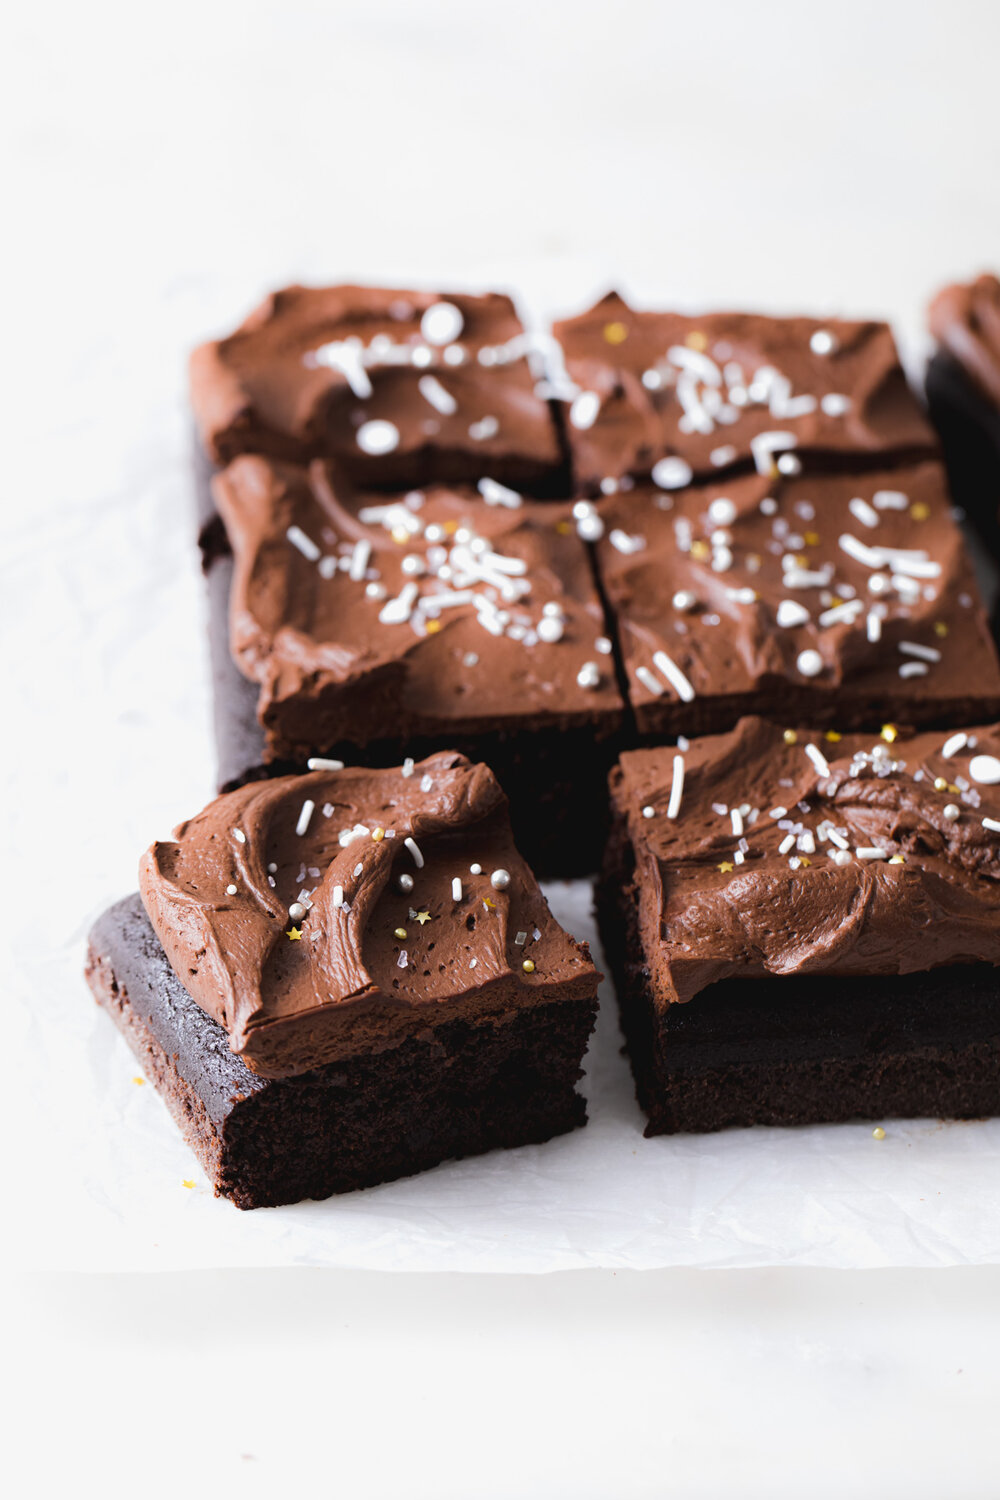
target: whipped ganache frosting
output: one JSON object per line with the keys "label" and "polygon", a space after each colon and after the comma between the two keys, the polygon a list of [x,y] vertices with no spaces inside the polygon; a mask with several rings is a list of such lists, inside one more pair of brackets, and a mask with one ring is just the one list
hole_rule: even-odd
{"label": "whipped ganache frosting", "polygon": [[940,346],[957,362],[977,387],[982,395],[994,405],[1000,408],[1000,279],[995,274],[984,273],[969,283],[951,285],[941,290],[931,304],[929,311],[930,330]]}
{"label": "whipped ganache frosting", "polygon": [[724,978],[808,974],[903,974],[955,963],[1000,963],[1000,727],[901,736],[889,725],[880,736],[839,736],[777,727],[758,718],[745,718],[728,734],[696,740],[685,747],[626,752],[612,778],[613,799],[636,854],[640,929],[655,993],[661,1002],[688,1001],[707,986]]}
{"label": "whipped ganache frosting", "polygon": [[349,470],[379,484],[478,478],[485,473],[536,481],[562,466],[561,450],[537,352],[508,296],[429,293],[349,286],[314,288],[295,286],[273,293],[230,337],[198,347],[190,362],[192,401],[204,448],[221,465],[244,451],[300,461],[318,455],[335,456]]}
{"label": "whipped ganache frosting", "polygon": [[821,707],[841,709],[844,723],[870,723],[872,711],[918,723],[947,718],[957,704],[970,716],[1000,713],[1000,668],[970,563],[938,463],[930,462],[881,472],[768,478],[754,473],[671,494],[645,484],[595,503],[604,529],[597,556],[605,594],[616,617],[631,698],[643,726],[661,706],[764,692],[807,718]]}
{"label": "whipped ganache frosting", "polygon": [[228,1032],[230,1046],[254,1072],[271,1077],[296,1075],[328,1062],[394,1046],[443,1021],[492,1019],[499,1025],[524,1007],[593,995],[598,980],[587,950],[559,927],[510,836],[506,802],[490,770],[451,752],[394,770],[328,769],[248,785],[221,797],[146,853],[139,868],[142,901],[171,965],[193,1000]]}
{"label": "whipped ganache frosting", "polygon": [[434,486],[393,496],[356,492],[319,460],[308,469],[244,455],[215,478],[214,493],[235,557],[230,606],[230,648],[242,672],[261,684],[258,714],[275,756],[296,756],[346,738],[359,746],[387,736],[451,733],[499,725],[589,722],[621,711],[610,644],[587,552],[569,508],[554,502],[525,502],[518,493],[491,480],[476,489]]}
{"label": "whipped ganache frosting", "polygon": [[917,456],[935,451],[935,438],[906,382],[891,331],[886,323],[718,312],[695,316],[634,310],[616,293],[610,293],[587,312],[553,325],[563,352],[567,428],[576,482],[595,488],[626,476],[653,475],[669,488],[751,464],[761,473],[796,473],[803,464],[811,468]]}

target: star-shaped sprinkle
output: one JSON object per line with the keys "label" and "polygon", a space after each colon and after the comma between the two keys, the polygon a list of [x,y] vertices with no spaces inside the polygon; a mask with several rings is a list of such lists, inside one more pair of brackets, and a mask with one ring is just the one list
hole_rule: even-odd
{"label": "star-shaped sprinkle", "polygon": [[132,1080],[135,1085],[139,1086],[143,1086],[146,1081],[143,1077],[138,1075],[134,1076]]}
{"label": "star-shaped sprinkle", "polygon": [[735,868],[733,863],[728,861],[724,861],[718,865],[718,868],[721,873],[731,873]]}
{"label": "star-shaped sprinkle", "polygon": [[182,1179],[182,1185],[187,1189],[193,1189],[195,1186],[195,1181],[192,1179]]}
{"label": "star-shaped sprinkle", "polygon": [[422,926],[431,920],[431,916],[429,912],[425,910],[422,910],[415,913],[414,919]]}
{"label": "star-shaped sprinkle", "polygon": [[898,730],[896,726],[892,724],[884,724],[881,730],[881,738],[888,743],[894,743],[898,736]]}
{"label": "star-shaped sprinkle", "polygon": [[300,930],[294,926],[286,931],[286,936],[292,941],[300,940],[302,935]]}

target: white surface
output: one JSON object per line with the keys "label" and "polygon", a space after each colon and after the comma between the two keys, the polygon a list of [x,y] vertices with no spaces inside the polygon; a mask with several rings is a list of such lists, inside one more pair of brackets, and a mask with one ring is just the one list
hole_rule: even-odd
{"label": "white surface", "polygon": [[[188,517],[181,350],[235,320],[268,286],[296,276],[531,286],[536,302],[570,310],[607,284],[668,301],[888,313],[917,350],[924,299],[938,283],[1000,259],[1000,120],[994,100],[1000,14],[992,3],[711,4],[458,4],[175,3],[168,11],[105,3],[21,10],[8,29],[9,78],[1,101],[18,144],[9,188],[4,352],[7,480],[3,501],[5,699],[38,716],[38,749],[9,774],[3,921],[19,946],[4,978],[33,986],[27,1034],[69,1057],[87,1004],[66,954],[103,903],[130,888],[137,853],[209,792],[207,705]],[[317,1278],[301,1273],[37,1281],[21,1300],[9,1343],[16,1367],[41,1385],[19,1433],[34,1470],[67,1476],[96,1463],[105,1494],[156,1493],[159,1479],[203,1473],[269,1489],[307,1479],[351,1495],[863,1495],[990,1495],[998,1276],[983,1272],[650,1274],[621,1278]],[[6,1186],[26,1245],[62,1196],[75,1201],[66,1163],[84,1158],[114,1188],[114,1141],[34,1134],[23,1117],[6,1139]],[[29,1072],[15,1053],[5,1074],[4,1106],[47,1109],[63,1080]],[[899,1141],[858,1140],[865,1172],[886,1172]],[[115,1050],[94,1031],[87,1065],[113,1078]],[[259,1349],[265,1398],[242,1403],[245,1369]],[[71,1212],[53,1230],[62,1256],[86,1239]],[[970,1246],[995,1208],[995,1172],[969,1225]],[[54,701],[43,662],[61,660],[74,692]],[[122,1392],[133,1389],[143,1414],[132,1430]],[[55,584],[63,601],[54,614],[37,607]],[[65,882],[80,882],[79,907],[61,901]],[[126,1211],[118,1227],[126,1249],[136,1228]],[[156,1104],[136,1089],[133,1110]]]}

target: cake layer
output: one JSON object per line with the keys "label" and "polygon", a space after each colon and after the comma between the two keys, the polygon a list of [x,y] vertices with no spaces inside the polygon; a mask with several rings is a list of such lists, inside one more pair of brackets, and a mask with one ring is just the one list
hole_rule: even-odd
{"label": "cake layer", "polygon": [[136,895],[118,904],[98,920],[91,935],[87,977],[97,1001],[110,1013],[219,1193],[244,1209],[324,1197],[408,1175],[454,1157],[541,1141],[585,1123],[585,1102],[574,1089],[596,1009],[593,999],[537,1005],[513,1017],[507,1025],[449,1020],[387,1052],[320,1067],[293,1079],[262,1079],[229,1049],[226,1032],[195,1003],[174,973]]}

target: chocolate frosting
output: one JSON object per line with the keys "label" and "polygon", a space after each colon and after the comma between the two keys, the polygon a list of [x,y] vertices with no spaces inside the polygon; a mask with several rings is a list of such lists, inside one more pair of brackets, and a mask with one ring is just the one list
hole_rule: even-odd
{"label": "chocolate frosting", "polygon": [[879,461],[934,452],[935,438],[906,382],[890,328],[884,323],[720,312],[696,316],[636,311],[613,291],[584,314],[554,324],[568,376],[567,421],[575,478],[590,488],[625,475],[644,476],[667,458],[666,481],[671,486],[753,464],[767,473],[782,456],[814,468],[873,458]]}
{"label": "chocolate frosting", "polygon": [[961,367],[990,402],[1000,408],[1000,280],[995,274],[983,273],[970,283],[947,286],[936,295],[929,308],[929,328],[939,344]]}
{"label": "chocolate frosting", "polygon": [[174,971],[198,1005],[228,1031],[231,1047],[255,1073],[273,1077],[291,1076],[340,1058],[386,1049],[445,1020],[493,1018],[497,1025],[525,1006],[593,995],[598,979],[585,945],[578,945],[556,924],[530,871],[512,845],[505,800],[490,770],[449,752],[394,770],[340,769],[253,783],[215,799],[201,814],[176,828],[173,841],[154,844],[139,865],[142,901]]}
{"label": "chocolate frosting", "polygon": [[[910,723],[929,720],[955,700],[979,703],[990,716],[1000,708],[1000,669],[961,534],[952,516],[942,471],[935,462],[856,477],[837,474],[772,479],[754,474],[669,495],[648,484],[597,502],[605,533],[598,547],[599,572],[617,621],[631,700],[640,712],[689,692],[692,697],[788,691],[802,714],[833,698],[847,710],[853,701],[884,702],[886,717],[896,710]],[[682,674],[683,682],[662,669],[663,652]]]}
{"label": "chocolate frosting", "polygon": [[687,1001],[715,980],[774,974],[903,974],[971,961],[1000,964],[1000,727],[977,729],[958,734],[926,733],[893,739],[784,731],[757,718],[745,718],[728,734],[695,740],[683,751],[661,748],[626,753],[612,778],[613,800],[626,822],[637,860],[636,885],[644,950],[660,1002]]}
{"label": "chocolate frosting", "polygon": [[509,297],[498,294],[476,296],[342,286],[321,289],[293,286],[271,295],[230,337],[198,347],[190,360],[192,401],[203,444],[215,462],[224,463],[249,450],[296,461],[325,454],[381,484],[386,473],[447,480],[457,477],[473,479],[506,462],[536,477],[562,464],[557,434],[545,393],[537,394],[530,343]]}
{"label": "chocolate frosting", "polygon": [[361,494],[340,483],[319,461],[309,470],[244,455],[217,477],[214,494],[236,557],[231,602],[231,647],[242,672],[260,683],[259,716],[268,734],[271,755],[297,757],[346,737],[360,746],[385,736],[451,733],[534,721],[571,724],[622,711],[604,620],[585,547],[565,505],[523,502],[517,493],[484,481],[483,493],[439,487],[396,496]]}

